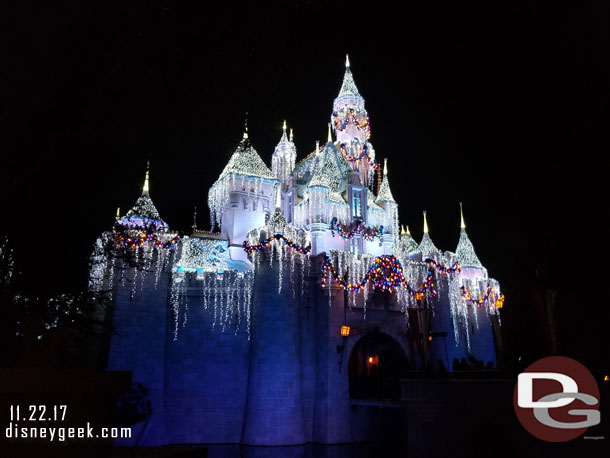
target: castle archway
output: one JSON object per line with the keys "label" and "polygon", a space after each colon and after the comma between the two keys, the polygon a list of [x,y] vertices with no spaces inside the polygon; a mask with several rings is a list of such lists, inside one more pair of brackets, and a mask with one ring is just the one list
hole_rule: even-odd
{"label": "castle archway", "polygon": [[402,347],[392,336],[379,332],[374,332],[366,335],[358,340],[351,351],[348,363],[349,389],[351,399],[374,399],[379,400],[383,399],[398,400],[400,396],[400,379],[405,377],[409,367],[408,358]]}

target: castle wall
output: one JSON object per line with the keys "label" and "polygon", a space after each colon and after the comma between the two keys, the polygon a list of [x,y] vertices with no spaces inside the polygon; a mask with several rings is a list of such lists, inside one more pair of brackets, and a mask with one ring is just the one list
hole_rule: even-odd
{"label": "castle wall", "polygon": [[[134,383],[140,383],[149,389],[149,397],[151,402],[152,416],[132,428],[132,440],[124,442],[131,444],[137,443],[151,445],[161,445],[167,442],[164,419],[165,411],[165,395],[164,391],[166,322],[168,287],[168,273],[162,273],[156,288],[154,274],[143,275],[138,273],[134,287],[132,282],[127,280],[116,288],[113,319],[114,332],[111,340],[108,361],[108,371],[131,371],[133,375],[132,379]],[[134,269],[125,272],[125,278],[130,280],[134,279]],[[124,445],[119,440],[117,444]]]}
{"label": "castle wall", "polygon": [[[291,281],[287,271],[282,280],[283,285],[282,292],[278,294],[278,261],[274,260],[273,268],[265,258],[256,273],[253,297],[250,357],[250,368],[248,384],[248,398],[243,430],[242,443],[250,445],[280,445],[303,444],[306,440],[303,415],[303,403],[301,385],[301,363],[299,313],[298,301],[293,297]],[[269,250],[264,250],[265,257],[269,255]]]}
{"label": "castle wall", "polygon": [[244,319],[239,326],[231,326],[223,330],[221,325],[214,326],[214,308],[213,299],[208,302],[208,309],[204,311],[204,302],[199,280],[191,280],[186,303],[182,303],[179,317],[177,337],[174,341],[175,316],[172,308],[168,306],[165,346],[165,384],[166,424],[168,443],[240,443],[246,404],[248,380],[250,344]]}

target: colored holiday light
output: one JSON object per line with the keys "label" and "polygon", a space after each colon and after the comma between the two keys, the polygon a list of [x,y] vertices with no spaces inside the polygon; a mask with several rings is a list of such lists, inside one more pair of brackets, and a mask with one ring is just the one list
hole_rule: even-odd
{"label": "colored holiday light", "polygon": [[179,234],[170,239],[165,240],[152,230],[150,229],[142,231],[135,231],[127,227],[120,225],[116,225],[114,233],[117,241],[123,244],[130,249],[137,247],[141,247],[146,243],[163,248],[164,249],[170,248],[175,246],[181,237]]}
{"label": "colored holiday light", "polygon": [[342,122],[337,112],[333,114],[333,123],[335,130],[339,131],[343,131],[347,128],[349,124],[355,125],[357,129],[365,133],[366,133],[367,140],[371,136],[370,125],[368,116],[360,117],[357,115],[353,109],[349,109],[345,114],[345,118]]}
{"label": "colored holiday light", "polygon": [[463,286],[460,287],[461,292],[467,303],[480,307],[488,301],[495,298],[495,303],[497,308],[499,309],[503,308],[504,303],[505,299],[504,295],[495,290],[489,283],[486,289],[486,293],[478,299],[474,299],[469,291]]}
{"label": "colored holiday light", "polygon": [[343,279],[331,261],[329,257],[326,257],[322,266],[321,287],[328,287],[326,278],[330,271],[334,280],[344,289],[350,291],[359,291],[363,289],[368,281],[373,283],[374,287],[379,290],[392,293],[400,287],[403,287],[407,293],[418,300],[429,290],[434,297],[437,294],[434,281],[434,273],[435,269],[450,275],[460,271],[461,267],[457,263],[451,267],[447,267],[432,260],[426,260],[429,265],[428,274],[421,288],[416,289],[405,280],[402,266],[397,258],[392,255],[384,255],[376,258],[363,279],[357,283],[350,283]]}
{"label": "colored holiday light", "polygon": [[261,250],[265,247],[267,247],[275,240],[281,240],[286,245],[294,251],[300,254],[306,254],[310,253],[312,248],[310,243],[308,246],[304,247],[286,238],[280,233],[276,233],[270,238],[266,239],[261,242],[257,244],[251,245],[245,240],[242,245],[245,252],[249,254]]}
{"label": "colored holiday light", "polygon": [[345,225],[345,226],[338,222],[338,218],[334,217],[331,221],[330,228],[332,236],[335,237],[336,233],[344,240],[351,240],[354,236],[359,235],[366,241],[373,242],[377,239],[379,240],[379,246],[382,246],[383,240],[383,226],[368,228],[360,224],[354,226],[350,225]]}
{"label": "colored holiday light", "polygon": [[368,147],[366,144],[363,145],[357,155],[350,154],[347,150],[345,143],[340,143],[338,148],[342,155],[345,160],[352,163],[356,163],[362,160],[366,160],[373,169],[377,169],[381,165],[377,163],[370,157]]}

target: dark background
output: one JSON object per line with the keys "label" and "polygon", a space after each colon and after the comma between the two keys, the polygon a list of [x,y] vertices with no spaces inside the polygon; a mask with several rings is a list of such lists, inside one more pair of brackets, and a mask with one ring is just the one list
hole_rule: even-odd
{"label": "dark background", "polygon": [[175,229],[191,231],[193,206],[199,207],[198,227],[209,228],[207,193],[241,138],[246,111],[252,143],[268,165],[284,119],[294,130],[299,160],[312,150],[316,139],[325,140],[333,100],[342,84],[345,52],[349,53],[356,84],[366,100],[377,159],[388,158],[391,189],[400,206],[401,223],[410,225],[416,241],[422,238],[422,211],[427,209],[431,237],[441,250],[455,250],[459,235],[459,201],[463,201],[469,235],[483,264],[501,283],[507,298],[504,312],[511,358],[533,359],[545,353],[531,291],[558,290],[559,353],[576,357],[598,372],[608,371],[606,272],[608,265],[603,237],[608,233],[605,212],[609,111],[610,7],[602,2],[563,6],[529,2],[409,5],[401,12],[394,6],[341,2],[237,5],[193,9],[174,2],[70,2],[59,5],[23,3],[3,13],[0,74],[0,203],[2,210],[0,233],[9,236],[24,293],[44,296],[85,287],[89,253],[98,234],[112,226],[116,209],[128,210],[140,194],[147,157],[151,156],[151,196],[164,219]]}

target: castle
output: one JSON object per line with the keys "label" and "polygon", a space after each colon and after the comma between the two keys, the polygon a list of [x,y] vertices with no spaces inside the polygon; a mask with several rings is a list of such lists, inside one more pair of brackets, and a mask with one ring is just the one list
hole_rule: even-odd
{"label": "castle", "polygon": [[148,388],[152,415],[133,426],[130,444],[155,445],[174,443],[239,443],[253,445],[284,445],[314,442],[329,444],[370,440],[378,431],[400,420],[395,401],[399,399],[398,381],[417,369],[452,369],[454,362],[470,357],[494,367],[499,346],[499,311],[504,300],[497,281],[491,279],[474,252],[463,218],[456,252],[441,252],[431,240],[424,212],[424,236],[419,244],[399,222],[398,205],[392,194],[387,163],[382,166],[376,161],[364,98],[359,94],[347,59],[343,82],[332,109],[327,142],[299,161],[292,134],[284,127],[268,168],[248,139],[247,130],[223,171],[207,193],[213,232],[196,229],[188,236],[170,230],[150,199],[148,170],[140,199],[123,217],[118,212],[114,228],[99,237],[92,259],[90,289],[111,292],[114,307],[110,317],[115,331],[110,342],[108,370],[132,370],[133,380]]}

